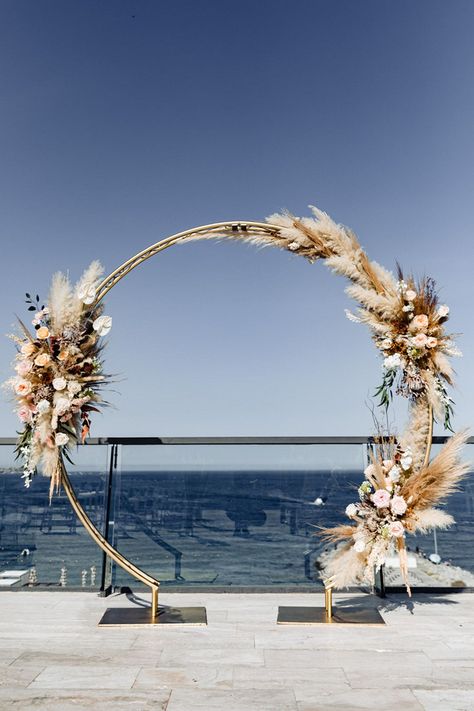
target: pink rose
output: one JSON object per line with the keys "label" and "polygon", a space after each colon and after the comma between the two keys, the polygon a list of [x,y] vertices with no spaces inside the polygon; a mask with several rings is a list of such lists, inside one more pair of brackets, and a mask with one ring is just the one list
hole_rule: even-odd
{"label": "pink rose", "polygon": [[31,361],[27,360],[22,360],[16,365],[15,369],[17,373],[21,376],[24,376],[28,374],[32,369],[32,365]]}
{"label": "pink rose", "polygon": [[18,416],[21,421],[25,423],[29,423],[31,421],[32,417],[32,413],[30,409],[26,406],[21,406],[17,412]]}
{"label": "pink rose", "polygon": [[414,317],[411,323],[411,327],[415,330],[420,331],[424,331],[427,329],[429,321],[428,316],[424,314],[421,314]]}
{"label": "pink rose", "polygon": [[390,535],[397,538],[403,536],[405,531],[404,527],[400,521],[394,521],[396,522],[391,522],[389,525],[389,531]]}
{"label": "pink rose", "polygon": [[423,333],[418,333],[417,335],[413,337],[411,341],[413,345],[417,348],[422,348],[426,346],[428,340],[427,336]]}
{"label": "pink rose", "polygon": [[371,499],[374,504],[377,508],[385,508],[389,506],[390,500],[390,493],[385,489],[378,489],[371,495]]}
{"label": "pink rose", "polygon": [[437,346],[438,344],[438,340],[434,337],[428,337],[426,342],[426,346],[429,348],[433,348]]}
{"label": "pink rose", "polygon": [[407,504],[405,500],[402,496],[394,496],[391,501],[390,505],[391,511],[396,515],[402,515],[406,512],[407,508]]}

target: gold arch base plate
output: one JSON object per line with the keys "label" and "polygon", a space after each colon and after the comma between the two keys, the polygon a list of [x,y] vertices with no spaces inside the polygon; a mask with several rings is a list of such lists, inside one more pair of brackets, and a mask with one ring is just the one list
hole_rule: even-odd
{"label": "gold arch base plate", "polygon": [[132,607],[118,608],[108,608],[99,622],[98,626],[111,627],[154,625],[153,626],[180,624],[178,625],[204,626],[207,625],[207,615],[205,607],[160,607],[156,616],[152,615],[151,607]]}
{"label": "gold arch base plate", "polygon": [[379,611],[375,608],[360,608],[342,607],[333,609],[331,615],[329,616],[325,607],[293,606],[289,607],[279,606],[278,613],[277,623],[284,625],[304,625],[309,626],[325,624],[326,625],[350,625],[383,626],[386,624]]}

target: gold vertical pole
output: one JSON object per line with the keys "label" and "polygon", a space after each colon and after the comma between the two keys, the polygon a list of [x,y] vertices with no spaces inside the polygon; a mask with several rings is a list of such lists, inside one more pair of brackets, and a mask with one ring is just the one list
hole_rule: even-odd
{"label": "gold vertical pole", "polygon": [[331,621],[332,617],[332,587],[326,587],[325,590],[325,609],[326,617],[328,622]]}
{"label": "gold vertical pole", "polygon": [[152,593],[151,610],[151,615],[153,622],[157,616],[158,612],[158,593],[159,589],[156,585],[151,588]]}

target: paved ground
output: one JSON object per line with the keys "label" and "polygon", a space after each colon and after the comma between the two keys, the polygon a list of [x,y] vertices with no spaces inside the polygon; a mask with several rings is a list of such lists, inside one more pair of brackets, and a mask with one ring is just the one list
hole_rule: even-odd
{"label": "paved ground", "polygon": [[[122,597],[103,600],[90,593],[4,592],[0,594],[0,709],[67,711],[71,709],[182,711],[349,711],[363,709],[381,711],[474,711],[474,595],[417,596],[412,604],[401,596],[383,601],[360,596],[350,597],[356,605],[378,604],[387,623],[385,627],[292,627],[275,625],[278,605],[321,604],[322,595],[162,594],[161,604],[207,605],[209,623],[208,627],[98,628],[97,623],[105,607],[132,604]],[[348,597],[338,596],[336,602],[347,603]]]}

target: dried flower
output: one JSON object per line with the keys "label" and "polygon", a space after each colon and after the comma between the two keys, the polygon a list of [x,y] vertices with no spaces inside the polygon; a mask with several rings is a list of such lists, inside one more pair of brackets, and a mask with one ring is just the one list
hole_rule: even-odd
{"label": "dried flower", "polygon": [[444,318],[448,316],[450,309],[446,304],[443,304],[438,307],[437,312],[437,313],[440,318]]}

